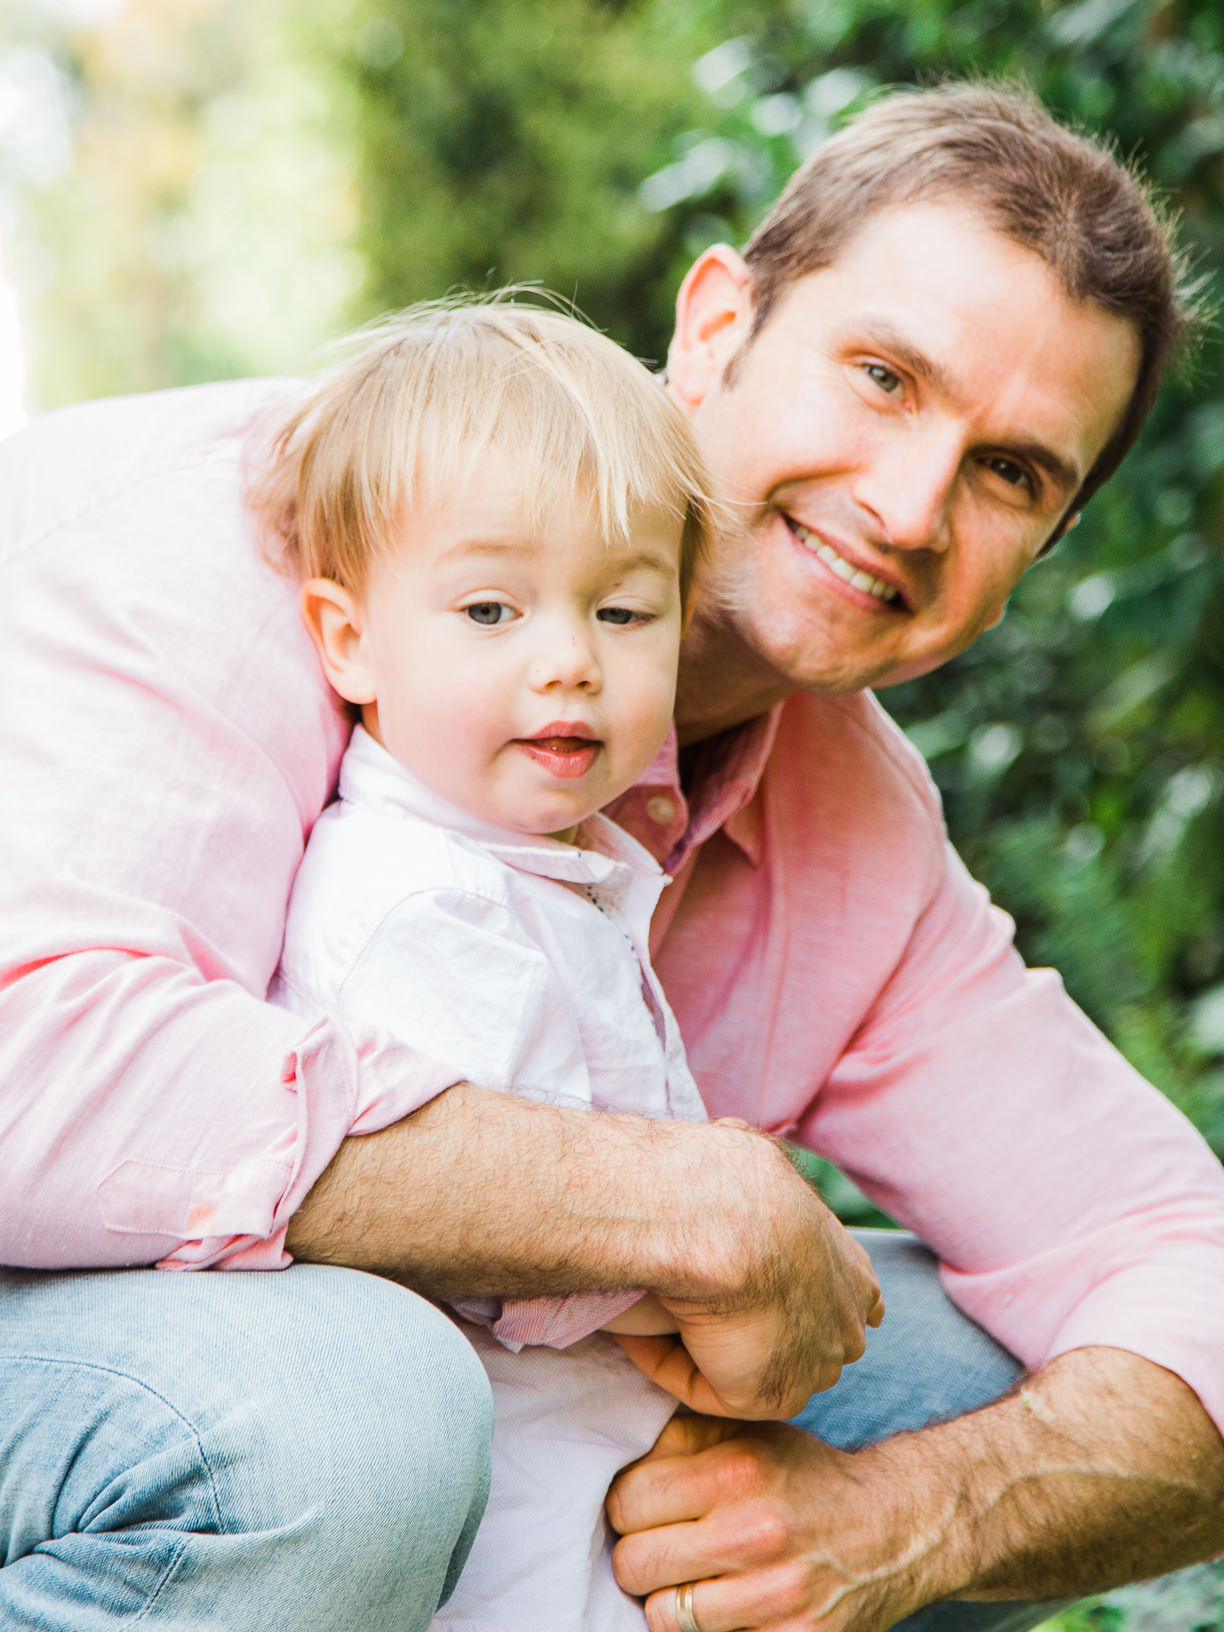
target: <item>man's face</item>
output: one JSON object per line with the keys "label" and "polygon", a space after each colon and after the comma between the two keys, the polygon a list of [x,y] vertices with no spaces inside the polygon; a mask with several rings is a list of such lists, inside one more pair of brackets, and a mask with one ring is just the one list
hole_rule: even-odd
{"label": "man's face", "polygon": [[[742,262],[725,249],[703,258],[686,284],[670,364],[671,385],[690,417],[722,495],[736,504],[748,536],[726,536],[702,581],[698,624],[732,634],[764,678],[829,695],[910,679],[951,658],[1000,618],[1008,595],[1057,525],[1127,406],[1137,373],[1140,347],[1133,326],[1093,305],[1072,302],[1041,260],[983,224],[965,202],[937,201],[890,209],[869,218],[832,264],[786,289],[751,345],[751,285]],[[728,384],[724,369],[742,348]]]}

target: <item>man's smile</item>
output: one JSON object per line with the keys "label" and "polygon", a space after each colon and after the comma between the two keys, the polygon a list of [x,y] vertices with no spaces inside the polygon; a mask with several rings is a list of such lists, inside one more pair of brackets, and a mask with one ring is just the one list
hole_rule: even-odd
{"label": "man's smile", "polygon": [[852,587],[861,591],[884,603],[903,602],[900,592],[895,586],[868,573],[844,558],[827,541],[812,532],[792,517],[784,514],[786,525],[797,540],[820,560],[837,576]]}

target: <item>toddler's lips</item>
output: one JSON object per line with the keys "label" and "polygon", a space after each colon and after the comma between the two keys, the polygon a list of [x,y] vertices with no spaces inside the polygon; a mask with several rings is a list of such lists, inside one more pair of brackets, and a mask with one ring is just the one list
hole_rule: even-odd
{"label": "toddler's lips", "polygon": [[563,779],[576,779],[586,774],[594,763],[603,745],[597,740],[574,736],[548,736],[528,739],[516,739],[516,743],[526,754],[552,774]]}

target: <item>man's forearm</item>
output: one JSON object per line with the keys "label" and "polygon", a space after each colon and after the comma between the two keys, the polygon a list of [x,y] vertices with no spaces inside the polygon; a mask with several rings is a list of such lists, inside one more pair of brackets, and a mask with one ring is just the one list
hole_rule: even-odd
{"label": "man's forearm", "polygon": [[922,1573],[933,1571],[942,1596],[981,1599],[1073,1597],[1190,1564],[1224,1548],[1224,1442],[1193,1392],[1169,1371],[1121,1350],[1094,1347],[1065,1354],[1004,1399],[971,1417],[900,1437],[864,1454],[891,1483],[924,1493],[911,1518],[920,1521]]}
{"label": "man's forearm", "polygon": [[717,1227],[718,1206],[703,1208],[712,1162],[783,1169],[766,1140],[745,1130],[662,1122],[551,1107],[460,1084],[404,1121],[375,1134],[347,1140],[291,1222],[286,1247],[296,1257],[384,1272],[435,1298],[469,1295],[533,1296],[648,1286],[690,1296],[703,1292],[720,1268],[705,1261]]}
{"label": "man's forearm", "polygon": [[970,1416],[893,1437],[856,1452],[838,1450],[786,1424],[734,1423],[681,1414],[670,1421],[653,1453],[618,1475],[608,1499],[609,1518],[621,1537],[613,1557],[623,1589],[647,1598],[656,1624],[673,1632],[676,1585],[695,1581],[697,1617],[750,1628],[783,1624],[816,1632],[880,1632],[932,1603],[950,1599],[1060,1599],[1162,1573],[1224,1549],[1224,1443],[1191,1390],[1164,1369],[1119,1350],[1094,1347],[1062,1356],[1015,1393]]}
{"label": "man's forearm", "polygon": [[379,1271],[435,1298],[488,1294],[512,1297],[643,1289],[663,1298],[678,1325],[674,1340],[636,1340],[634,1359],[686,1404],[705,1411],[748,1418],[791,1415],[862,1353],[864,1323],[877,1324],[883,1309],[870,1261],[791,1165],[777,1142],[743,1124],[668,1122],[544,1106],[466,1085],[454,1087],[404,1121],[373,1135],[347,1140],[290,1225],[287,1247],[297,1257]]}

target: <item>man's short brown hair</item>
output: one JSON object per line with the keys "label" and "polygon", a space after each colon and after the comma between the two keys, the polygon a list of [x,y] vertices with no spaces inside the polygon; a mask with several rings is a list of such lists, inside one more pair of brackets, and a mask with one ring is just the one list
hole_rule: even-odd
{"label": "man's short brown hair", "polygon": [[743,252],[754,278],[754,335],[762,327],[779,295],[798,278],[830,265],[868,217],[887,208],[952,196],[972,201],[992,228],[1041,257],[1073,300],[1089,301],[1133,324],[1142,348],[1137,382],[1123,416],[1071,504],[1068,519],[1112,474],[1136,438],[1154,402],[1165,367],[1185,336],[1194,311],[1191,294],[1170,221],[1132,167],[1122,164],[1106,144],[1059,125],[1031,93],[1021,88],[981,83],[894,92],[876,102],[824,145],[800,168]]}

